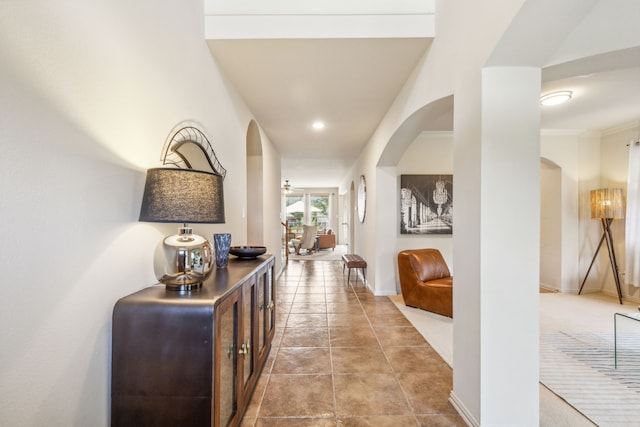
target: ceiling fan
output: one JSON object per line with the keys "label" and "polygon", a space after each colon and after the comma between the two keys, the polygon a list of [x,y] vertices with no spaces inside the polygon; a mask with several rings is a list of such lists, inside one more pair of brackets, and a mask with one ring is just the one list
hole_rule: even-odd
{"label": "ceiling fan", "polygon": [[282,186],[282,190],[285,195],[294,193],[298,193],[303,192],[303,190],[292,186],[289,182],[289,180],[285,180],[285,184]]}

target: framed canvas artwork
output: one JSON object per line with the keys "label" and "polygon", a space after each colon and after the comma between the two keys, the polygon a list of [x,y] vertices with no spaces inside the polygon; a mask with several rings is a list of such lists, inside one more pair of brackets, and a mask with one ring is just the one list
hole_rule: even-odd
{"label": "framed canvas artwork", "polygon": [[452,234],[453,204],[452,175],[400,175],[400,234]]}

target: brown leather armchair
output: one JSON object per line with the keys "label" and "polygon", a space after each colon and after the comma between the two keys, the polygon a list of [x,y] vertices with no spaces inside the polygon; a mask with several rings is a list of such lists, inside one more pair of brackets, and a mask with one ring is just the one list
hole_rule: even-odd
{"label": "brown leather armchair", "polygon": [[331,248],[331,249],[335,250],[336,244],[336,235],[330,229],[325,233],[318,232],[318,248],[321,249]]}
{"label": "brown leather armchair", "polygon": [[422,309],[453,318],[452,298],[453,279],[446,263],[440,252],[436,249],[414,249],[412,250],[404,250],[398,253],[398,266],[400,283],[404,302],[408,306]]}

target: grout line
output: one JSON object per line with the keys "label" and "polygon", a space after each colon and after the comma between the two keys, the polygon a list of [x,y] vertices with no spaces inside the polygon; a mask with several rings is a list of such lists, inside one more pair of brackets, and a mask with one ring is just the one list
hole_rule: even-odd
{"label": "grout line", "polygon": [[[257,425],[259,418],[268,418],[276,422],[277,418],[288,419],[307,419],[320,418],[334,421],[338,425],[340,419],[365,419],[369,417],[384,416],[384,414],[345,414],[341,416],[338,412],[336,381],[336,371],[334,365],[334,346],[332,342],[332,329],[329,315],[344,315],[355,314],[353,310],[342,312],[329,311],[329,304],[342,304],[353,304],[352,297],[354,297],[375,339],[376,343],[382,352],[397,386],[399,387],[406,405],[410,412],[406,414],[395,414],[399,417],[410,417],[419,425],[417,414],[409,399],[409,395],[399,382],[398,376],[399,372],[394,369],[388,354],[380,340],[379,332],[375,329],[370,315],[366,310],[368,297],[376,298],[364,283],[364,289],[358,289],[351,283],[346,283],[346,277],[343,273],[341,281],[339,261],[319,263],[309,261],[289,271],[298,275],[298,279],[289,308],[285,313],[287,317],[286,321],[282,323],[280,339],[276,346],[272,346],[272,351],[275,351],[269,375],[258,406],[253,425]],[[311,304],[308,295],[316,295],[299,292],[306,286],[319,286],[321,281],[323,289],[324,309],[319,311],[325,315],[325,325],[328,342],[331,383],[333,410],[333,416],[306,416],[260,417],[263,403],[275,364],[283,345],[289,319],[298,296],[304,296],[305,304]],[[388,300],[389,304],[397,309],[398,315],[403,316],[393,302]],[[341,300],[341,295],[347,296],[346,302]],[[310,374],[285,374],[305,376]],[[341,324],[335,328],[347,327]],[[373,342],[366,347],[372,348]],[[329,302],[329,295],[333,296]],[[304,314],[316,314],[314,313],[300,313]]]}

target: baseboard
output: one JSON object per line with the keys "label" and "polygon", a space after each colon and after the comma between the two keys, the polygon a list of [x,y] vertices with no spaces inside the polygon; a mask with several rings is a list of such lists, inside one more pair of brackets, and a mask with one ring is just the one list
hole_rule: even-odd
{"label": "baseboard", "polygon": [[451,391],[449,401],[467,425],[471,427],[479,427],[480,425],[479,423],[473,416],[466,408],[464,404],[459,400],[453,391]]}
{"label": "baseboard", "polygon": [[[640,302],[640,300],[638,296],[630,295],[624,295],[624,292],[622,297],[623,301],[634,303],[636,303]],[[618,297],[617,292],[614,288],[614,290],[608,289],[604,289],[606,290],[601,290],[600,293],[617,299]],[[629,285],[623,285],[626,286],[631,286]]]}
{"label": "baseboard", "polygon": [[559,289],[556,287],[552,285],[542,282],[540,282],[539,285],[540,290],[543,292],[559,292]]}

